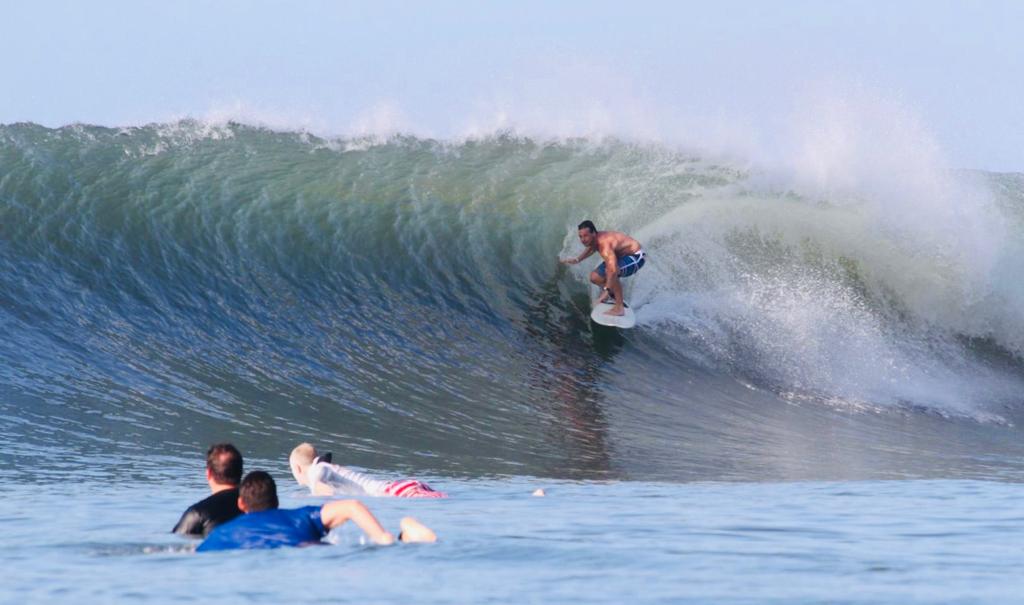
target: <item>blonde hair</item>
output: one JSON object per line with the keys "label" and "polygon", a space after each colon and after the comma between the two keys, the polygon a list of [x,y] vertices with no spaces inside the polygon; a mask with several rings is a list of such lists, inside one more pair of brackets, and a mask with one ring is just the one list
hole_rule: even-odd
{"label": "blonde hair", "polygon": [[315,447],[308,443],[302,443],[293,449],[288,460],[291,466],[304,469],[311,465],[317,454]]}

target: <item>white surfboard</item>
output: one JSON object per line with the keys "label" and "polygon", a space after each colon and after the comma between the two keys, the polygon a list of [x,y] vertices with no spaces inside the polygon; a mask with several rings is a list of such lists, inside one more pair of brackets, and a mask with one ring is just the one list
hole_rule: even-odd
{"label": "white surfboard", "polygon": [[591,315],[591,319],[598,324],[611,327],[616,327],[625,329],[634,327],[636,323],[635,313],[626,302],[624,309],[624,315],[620,316],[606,314],[614,306],[610,300],[600,303],[595,302]]}

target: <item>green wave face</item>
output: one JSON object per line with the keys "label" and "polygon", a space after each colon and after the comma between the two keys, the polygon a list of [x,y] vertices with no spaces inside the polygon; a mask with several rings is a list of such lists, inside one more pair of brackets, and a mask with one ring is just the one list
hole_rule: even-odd
{"label": "green wave face", "polygon": [[[272,436],[273,449],[309,434],[347,443],[356,461],[495,473],[614,473],[615,459],[603,403],[627,387],[632,401],[695,401],[728,385],[748,385],[788,401],[876,409],[919,409],[981,421],[1012,422],[1020,407],[1024,326],[1023,185],[1019,175],[949,175],[948,198],[914,194],[908,186],[824,195],[772,174],[653,145],[614,140],[539,140],[504,134],[453,142],[404,137],[354,140],[189,121],[127,129],[75,126],[53,130],[29,124],[0,126],[0,318],[6,333],[0,377],[20,418],[31,405],[61,413],[83,448],[123,429],[137,440],[204,442],[232,432]],[[589,326],[587,275],[597,259],[566,269],[556,259],[580,253],[575,225],[585,218],[640,238],[651,260],[628,288],[640,325],[627,335],[609,336]],[[581,436],[555,428],[569,409]],[[694,371],[708,377],[699,389],[686,386]]]}

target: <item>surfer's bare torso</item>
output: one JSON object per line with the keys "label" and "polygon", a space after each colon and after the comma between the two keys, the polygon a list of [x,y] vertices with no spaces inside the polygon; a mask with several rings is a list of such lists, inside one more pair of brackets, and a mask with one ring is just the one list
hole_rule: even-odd
{"label": "surfer's bare torso", "polygon": [[580,235],[581,242],[586,246],[596,252],[607,262],[611,259],[619,258],[637,253],[642,249],[641,244],[635,239],[622,232],[614,231],[601,231],[591,235],[590,242],[584,241],[584,234]]}

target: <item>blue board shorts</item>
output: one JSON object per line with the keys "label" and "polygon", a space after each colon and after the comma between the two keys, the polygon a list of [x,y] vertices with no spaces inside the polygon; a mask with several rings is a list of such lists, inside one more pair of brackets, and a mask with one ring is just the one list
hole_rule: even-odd
{"label": "blue board shorts", "polygon": [[[627,277],[634,274],[645,265],[645,252],[641,250],[634,254],[621,257],[617,257],[617,264],[619,268],[618,273],[618,277]],[[606,277],[606,263],[602,262],[595,270],[601,277]]]}

